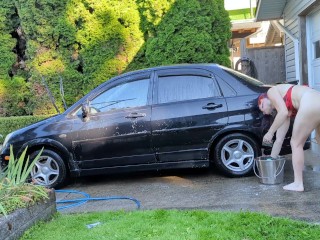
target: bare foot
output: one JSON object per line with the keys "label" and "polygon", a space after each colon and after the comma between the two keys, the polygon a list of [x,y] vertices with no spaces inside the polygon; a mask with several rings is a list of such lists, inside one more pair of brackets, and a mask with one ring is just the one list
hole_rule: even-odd
{"label": "bare foot", "polygon": [[301,192],[304,191],[304,187],[303,184],[298,184],[294,182],[292,183],[287,185],[282,188],[285,190],[293,191],[297,191]]}

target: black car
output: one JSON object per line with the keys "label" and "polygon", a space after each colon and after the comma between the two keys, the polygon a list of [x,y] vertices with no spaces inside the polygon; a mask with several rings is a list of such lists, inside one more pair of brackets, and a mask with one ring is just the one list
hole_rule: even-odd
{"label": "black car", "polygon": [[[113,78],[100,85],[69,108],[63,113],[13,132],[6,136],[1,153],[2,164],[6,164],[5,157],[9,155],[9,146],[13,145],[14,153],[19,155],[28,145],[28,153],[33,159],[43,146],[45,149],[31,174],[37,183],[51,187],[60,187],[69,176],[76,176],[156,169],[185,168],[198,168],[213,165],[229,176],[243,176],[251,173],[255,156],[261,155],[261,142],[263,131],[263,116],[257,105],[258,94],[267,91],[268,87],[257,80],[225,67],[214,64],[189,64],[185,65],[164,66],[131,72]],[[289,149],[289,145],[285,144],[284,150]]]}

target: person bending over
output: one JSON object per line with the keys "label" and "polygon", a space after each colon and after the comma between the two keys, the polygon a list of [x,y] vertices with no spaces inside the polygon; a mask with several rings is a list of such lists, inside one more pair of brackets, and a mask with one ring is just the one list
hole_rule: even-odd
{"label": "person bending over", "polygon": [[263,142],[268,144],[272,143],[273,136],[276,132],[276,139],[273,145],[271,153],[271,157],[276,157],[279,155],[282,145],[290,124],[290,118],[294,117],[294,121],[292,135],[290,143],[292,151],[292,161],[294,173],[294,182],[283,187],[284,190],[299,191],[304,191],[303,179],[304,157],[304,153],[303,146],[313,130],[316,129],[316,139],[319,145],[320,141],[319,131],[320,133],[320,92],[305,86],[286,84],[280,84],[270,88],[267,92],[260,95],[258,101],[259,109],[265,114],[271,114],[274,109],[277,112],[274,120],[270,128],[263,138]]}

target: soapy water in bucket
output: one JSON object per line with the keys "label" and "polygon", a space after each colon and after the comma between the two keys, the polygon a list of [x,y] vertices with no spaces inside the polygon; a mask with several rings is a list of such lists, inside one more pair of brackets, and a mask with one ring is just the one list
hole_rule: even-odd
{"label": "soapy water in bucket", "polygon": [[270,156],[264,156],[256,158],[255,157],[254,163],[254,167],[253,165],[255,175],[259,178],[261,183],[264,184],[268,184],[270,185],[275,184],[279,184],[283,182],[283,177],[285,161],[285,157],[281,156],[276,157],[278,158],[273,158]]}

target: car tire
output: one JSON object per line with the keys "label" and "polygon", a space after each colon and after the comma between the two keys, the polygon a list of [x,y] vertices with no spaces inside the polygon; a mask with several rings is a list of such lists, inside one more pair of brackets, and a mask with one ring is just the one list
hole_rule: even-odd
{"label": "car tire", "polygon": [[[51,150],[44,150],[33,168],[31,172],[31,176],[33,180],[36,184],[45,186],[49,188],[58,188],[64,185],[66,181],[67,177],[67,170],[66,165],[60,155],[55,152]],[[40,151],[36,151],[31,154],[30,157],[31,160],[37,156]]]}
{"label": "car tire", "polygon": [[224,174],[231,177],[245,176],[253,173],[252,172],[255,157],[258,156],[259,151],[257,146],[259,145],[250,137],[246,135],[239,133],[235,133],[223,137],[218,143],[215,147],[213,160],[216,167]]}

